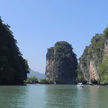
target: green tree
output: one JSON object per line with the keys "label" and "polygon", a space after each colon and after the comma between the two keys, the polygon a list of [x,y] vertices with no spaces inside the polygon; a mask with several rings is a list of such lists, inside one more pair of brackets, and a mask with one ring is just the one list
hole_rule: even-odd
{"label": "green tree", "polygon": [[38,81],[36,77],[34,75],[33,77],[27,78],[24,82],[24,83],[29,84],[34,84],[38,83]]}
{"label": "green tree", "polygon": [[46,79],[40,79],[40,82],[38,83],[43,84],[49,84],[49,81]]}
{"label": "green tree", "polygon": [[77,70],[77,82],[84,82],[84,77],[80,67],[80,65],[78,65]]}
{"label": "green tree", "polygon": [[20,52],[18,47],[17,46],[17,42],[14,38],[12,31],[10,30],[10,26],[6,24],[5,25],[0,17],[0,85],[17,84],[23,84],[23,82],[27,77],[27,73],[29,72],[29,68],[26,60],[23,58],[21,53]]}
{"label": "green tree", "polygon": [[108,26],[104,31],[104,36],[107,40],[108,38]]}
{"label": "green tree", "polygon": [[99,76],[99,80],[97,81],[101,82],[108,83],[108,56],[104,56],[103,60],[99,67],[98,72]]}

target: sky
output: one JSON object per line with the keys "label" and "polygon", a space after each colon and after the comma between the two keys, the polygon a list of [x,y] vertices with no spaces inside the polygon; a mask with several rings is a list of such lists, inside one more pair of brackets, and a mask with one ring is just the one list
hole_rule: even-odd
{"label": "sky", "polygon": [[0,0],[0,15],[2,19],[5,23],[10,25],[14,36],[18,43],[19,44],[17,44],[20,49],[21,53],[22,53],[24,58],[27,59],[30,68],[36,71],[43,73],[45,73],[46,59],[47,48],[52,47],[53,47],[56,42],[59,41],[65,41],[69,42],[72,46],[78,58],[82,55],[85,48],[85,46],[89,45],[90,43],[91,38],[97,33],[102,33],[104,29],[108,26],[108,14],[107,16],[108,8],[108,0]]}

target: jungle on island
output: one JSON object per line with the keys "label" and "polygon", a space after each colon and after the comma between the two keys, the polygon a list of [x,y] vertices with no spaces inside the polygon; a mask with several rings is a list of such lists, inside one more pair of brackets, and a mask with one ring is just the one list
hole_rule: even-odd
{"label": "jungle on island", "polygon": [[17,41],[14,37],[9,25],[8,24],[4,24],[1,18],[0,19],[0,85],[17,85],[27,83],[38,83],[42,84],[46,83],[47,84],[75,84],[79,82],[85,83],[100,84],[108,84],[108,27],[106,28],[102,34],[96,34],[91,40],[91,44],[85,48],[85,49],[82,55],[79,59],[79,63],[76,55],[73,51],[72,45],[69,43],[65,41],[59,41],[55,43],[54,47],[48,48],[48,50],[46,56],[46,70],[45,75],[46,73],[46,79],[40,79],[40,81],[38,81],[38,79],[34,77],[30,78],[27,78],[27,73],[29,73],[29,67],[26,59],[24,59],[17,45]]}

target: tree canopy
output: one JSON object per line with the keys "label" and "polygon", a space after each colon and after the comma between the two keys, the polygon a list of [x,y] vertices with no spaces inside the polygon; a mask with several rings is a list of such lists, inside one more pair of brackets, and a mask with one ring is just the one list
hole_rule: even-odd
{"label": "tree canopy", "polygon": [[10,30],[10,26],[6,24],[5,25],[0,17],[0,85],[4,85],[4,84],[8,85],[9,84],[23,84],[23,79],[24,81],[27,77],[27,73],[29,72],[29,68],[26,60],[23,58],[21,53],[17,45],[17,41],[14,38],[12,31]]}
{"label": "tree canopy", "polygon": [[101,82],[108,83],[108,56],[104,56],[103,60],[99,67],[98,72],[99,76],[99,80],[97,81]]}

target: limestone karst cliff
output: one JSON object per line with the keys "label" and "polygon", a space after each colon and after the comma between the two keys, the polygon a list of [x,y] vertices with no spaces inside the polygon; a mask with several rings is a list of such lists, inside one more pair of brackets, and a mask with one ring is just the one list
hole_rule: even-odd
{"label": "limestone karst cliff", "polygon": [[3,23],[2,19],[0,17],[0,85],[16,85],[23,84],[23,81],[27,78],[27,74],[29,71],[29,67],[27,61],[23,58],[21,53],[17,45],[17,41],[14,38],[12,31],[10,30],[10,26]]}
{"label": "limestone karst cliff", "polygon": [[[96,34],[91,41],[91,44],[85,48],[83,55],[81,56],[79,61],[80,61],[79,65],[80,69],[79,75],[78,75],[81,81],[81,76],[80,78],[81,73],[83,74],[82,77],[83,77],[82,79],[88,82],[93,83],[97,83],[98,81],[100,82],[104,82],[108,79],[106,77],[108,74],[108,72],[105,73],[104,70],[102,70],[102,68],[105,66],[103,65],[102,65],[104,58],[104,57],[108,56],[108,28],[105,29],[103,34]],[[101,70],[100,68],[101,67]]]}
{"label": "limestone karst cliff", "polygon": [[46,75],[48,79],[48,80],[52,80],[55,83],[75,83],[77,75],[76,71],[77,67],[77,61],[76,56],[72,50],[73,50],[71,45],[68,43],[64,41],[59,41],[61,42],[57,42],[54,47],[49,48],[47,52],[46,59]]}

